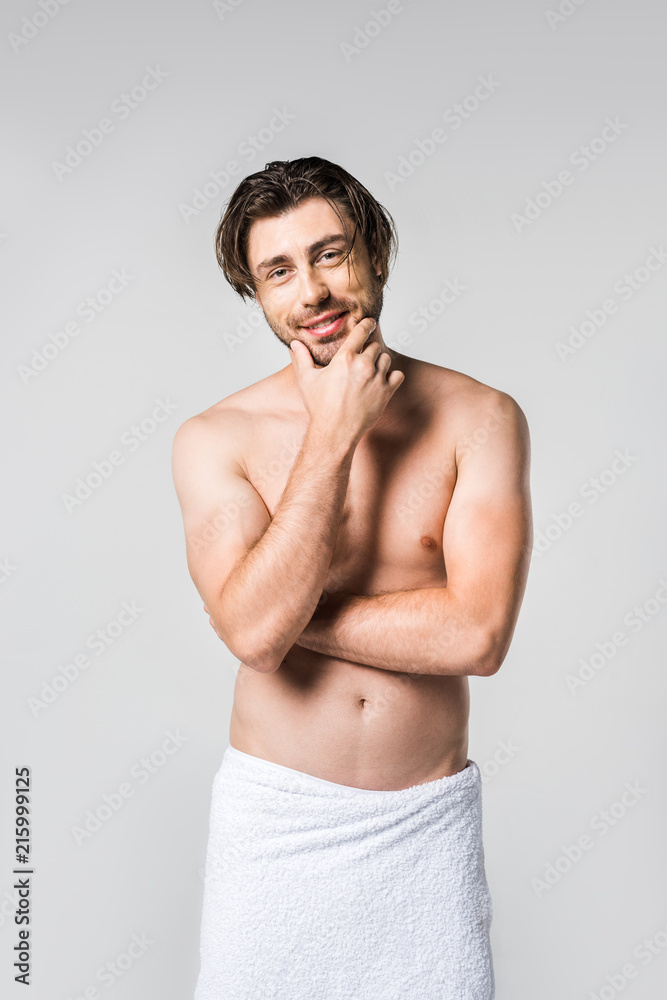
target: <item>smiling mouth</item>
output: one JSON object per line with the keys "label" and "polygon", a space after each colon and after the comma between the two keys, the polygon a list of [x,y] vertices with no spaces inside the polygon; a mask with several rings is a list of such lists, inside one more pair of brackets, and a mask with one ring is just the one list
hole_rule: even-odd
{"label": "smiling mouth", "polygon": [[302,326],[306,331],[312,335],[317,336],[325,336],[337,332],[341,327],[345,317],[347,315],[346,311],[342,311],[330,318],[310,326]]}

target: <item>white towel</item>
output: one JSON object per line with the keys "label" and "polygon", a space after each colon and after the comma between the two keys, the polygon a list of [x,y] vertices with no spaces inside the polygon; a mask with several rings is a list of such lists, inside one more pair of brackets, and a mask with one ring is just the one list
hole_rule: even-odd
{"label": "white towel", "polygon": [[397,791],[367,790],[335,783],[250,755],[229,746],[213,783],[200,941],[200,970],[194,1000],[494,1000],[494,977],[489,935],[493,910],[485,873],[482,839],[481,775],[474,760],[458,773]]}

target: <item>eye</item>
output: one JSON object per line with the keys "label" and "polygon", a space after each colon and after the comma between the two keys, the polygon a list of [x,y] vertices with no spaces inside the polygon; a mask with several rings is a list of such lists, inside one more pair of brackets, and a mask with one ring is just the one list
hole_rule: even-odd
{"label": "eye", "polygon": [[286,268],[282,267],[284,268],[279,268],[272,272],[269,276],[269,278],[277,277],[281,276],[279,272],[286,272]]}
{"label": "eye", "polygon": [[334,257],[340,256],[340,251],[327,251],[323,253],[322,258],[323,259],[328,256],[331,255]]}

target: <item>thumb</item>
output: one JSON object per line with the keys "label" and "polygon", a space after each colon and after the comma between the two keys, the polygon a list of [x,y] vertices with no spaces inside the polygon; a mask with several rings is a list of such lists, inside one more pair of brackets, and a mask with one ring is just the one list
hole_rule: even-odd
{"label": "thumb", "polygon": [[290,342],[291,356],[291,360],[298,371],[306,369],[314,369],[315,367],[312,357],[309,350],[303,343],[295,339]]}

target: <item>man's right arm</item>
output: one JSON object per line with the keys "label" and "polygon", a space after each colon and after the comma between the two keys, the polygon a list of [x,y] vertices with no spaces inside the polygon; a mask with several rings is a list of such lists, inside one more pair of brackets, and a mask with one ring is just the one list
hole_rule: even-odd
{"label": "man's right arm", "polygon": [[308,429],[279,503],[272,519],[263,501],[245,475],[240,459],[234,452],[234,415],[219,415],[216,419],[204,415],[187,420],[175,435],[173,451],[173,477],[184,520],[189,571],[221,639],[238,659],[260,672],[275,671],[312,616],[320,598],[334,548],[348,482],[354,447],[347,445],[333,447],[330,435],[325,438],[311,425]]}
{"label": "man's right arm", "polygon": [[[217,632],[231,651],[249,666],[261,672],[275,671],[310,620],[321,597],[339,526],[354,452],[361,437],[376,421],[405,376],[400,371],[389,372],[391,359],[378,342],[366,343],[376,323],[367,317],[356,325],[327,367],[317,369],[306,346],[295,341],[291,360],[296,381],[311,421],[273,518],[244,473],[236,417],[231,413],[193,417],[180,427],[173,444],[173,476],[184,519],[189,570]],[[236,516],[223,516],[230,509],[239,511]]]}

